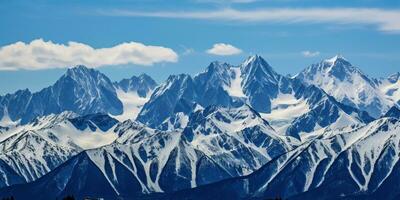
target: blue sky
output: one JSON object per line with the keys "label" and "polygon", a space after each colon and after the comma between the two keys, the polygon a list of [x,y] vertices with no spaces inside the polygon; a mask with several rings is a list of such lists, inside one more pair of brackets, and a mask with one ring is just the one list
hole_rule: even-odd
{"label": "blue sky", "polygon": [[[392,0],[355,0],[339,1],[317,0],[269,0],[265,1],[243,0],[198,0],[176,1],[143,0],[133,1],[91,1],[14,1],[0,0],[0,82],[0,95],[20,89],[27,88],[36,91],[53,83],[62,75],[68,66],[79,64],[93,65],[114,80],[118,80],[142,73],[147,73],[157,81],[162,82],[171,74],[185,73],[194,74],[202,71],[211,61],[216,60],[238,64],[251,54],[258,54],[264,57],[274,68],[277,72],[284,74],[295,74],[307,66],[336,54],[341,54],[371,77],[384,77],[400,70],[400,1]],[[212,51],[213,45],[221,43],[225,45]],[[58,56],[57,60],[42,58],[50,55]],[[116,55],[111,58],[105,58],[107,54]],[[126,53],[134,51],[131,56]],[[70,45],[70,41],[78,43]],[[15,48],[22,52],[16,53]]]}

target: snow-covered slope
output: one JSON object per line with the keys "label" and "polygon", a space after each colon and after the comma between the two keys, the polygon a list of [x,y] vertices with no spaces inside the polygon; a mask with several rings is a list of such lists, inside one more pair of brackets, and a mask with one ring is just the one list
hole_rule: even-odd
{"label": "snow-covered slope", "polygon": [[0,187],[19,183],[30,182],[40,177],[53,169],[74,155],[85,149],[94,148],[112,143],[117,138],[117,134],[112,131],[112,127],[118,122],[106,115],[96,114],[80,117],[71,112],[64,112],[57,115],[54,114],[36,119],[31,123],[21,126],[12,127],[0,134],[0,169]]}
{"label": "snow-covered slope", "polygon": [[391,101],[387,100],[384,94],[381,93],[379,84],[375,80],[368,77],[359,69],[351,64],[351,63],[341,56],[335,56],[335,57],[328,59],[316,64],[311,65],[295,77],[309,84],[313,84],[321,88],[330,95],[336,98],[340,102],[368,112],[372,117],[378,117],[388,110],[392,105]]}
{"label": "snow-covered slope", "polygon": [[400,121],[394,118],[383,118],[352,130],[339,133],[331,133],[327,132],[314,140],[310,141],[287,153],[271,161],[255,172],[248,176],[234,178],[189,190],[179,192],[173,195],[165,195],[169,198],[184,199],[206,199],[210,198],[227,199],[245,199],[254,198],[258,199],[280,197],[292,199],[376,199],[380,194],[388,199],[397,199],[399,191],[393,189],[398,188],[399,167]]}
{"label": "snow-covered slope", "polygon": [[379,81],[379,88],[383,94],[385,94],[388,99],[394,104],[398,104],[396,105],[400,106],[400,72],[398,72],[390,76],[386,79],[383,79]]}
{"label": "snow-covered slope", "polygon": [[[21,186],[12,187],[1,192],[19,191],[17,197],[23,198],[27,195],[36,195],[41,198],[50,198],[61,197],[74,190],[74,195],[79,198],[88,195],[94,197],[105,197],[111,199],[121,196],[133,198],[141,194],[147,194],[151,192],[171,192],[207,184],[229,178],[249,174],[275,157],[293,148],[290,137],[280,136],[253,110],[249,106],[233,109],[220,108],[211,106],[192,114],[189,119],[188,126],[182,131],[160,131],[146,127],[141,124],[129,120],[119,124],[114,130],[120,137],[112,144],[99,148],[85,151],[74,157],[37,181]],[[44,186],[50,189],[45,193],[40,193]],[[88,186],[96,180],[95,188]]]}
{"label": "snow-covered slope", "polygon": [[145,74],[141,74],[139,77],[133,76],[129,79],[124,79],[119,82],[115,83],[114,84],[116,88],[116,92],[119,100],[123,103],[123,112],[121,115],[117,115],[113,116],[120,121],[124,121],[130,119],[136,119],[136,118],[142,107],[149,99],[153,91],[157,84],[152,78]]}
{"label": "snow-covered slope", "polygon": [[[238,66],[232,66],[226,63],[212,62],[205,71],[197,75],[193,78],[188,75],[171,76],[162,84],[158,87],[138,115],[137,120],[151,127],[165,129],[172,128],[185,128],[178,126],[187,123],[175,123],[183,120],[199,106],[204,107],[215,105],[229,108],[242,106],[248,104],[263,117],[270,122],[273,127],[282,134],[286,134],[300,138],[303,133],[309,133],[335,123],[340,127],[356,123],[364,123],[371,120],[366,114],[354,109],[344,106],[328,95],[322,90],[312,85],[308,86],[301,81],[277,74],[268,63],[261,57],[256,55],[250,57]],[[325,118],[319,117],[322,111]],[[345,123],[348,118],[349,123]]]}
{"label": "snow-covered slope", "polygon": [[[385,190],[380,187],[396,183],[398,158],[400,122],[396,118],[399,112],[398,107],[392,107],[381,119],[375,120],[362,110],[368,110],[372,106],[381,114],[396,96],[394,91],[384,93],[385,88],[395,88],[399,77],[392,76],[387,82],[370,79],[340,56],[312,66],[294,78],[279,75],[261,56],[251,56],[238,66],[213,61],[203,72],[193,77],[184,74],[171,76],[159,86],[149,77],[145,75],[112,83],[102,73],[81,66],[71,69],[53,86],[33,94],[26,90],[0,97],[0,109],[3,116],[0,125],[0,187],[20,183],[31,182],[1,189],[0,194],[22,199],[34,196],[39,199],[55,199],[72,193],[76,198],[93,197],[103,197],[107,199],[128,198],[140,198],[153,193],[164,193],[154,197],[191,198],[218,198],[223,199],[284,197],[299,198],[318,190],[323,195],[337,186],[337,195],[343,194],[349,196],[366,195]],[[350,92],[342,90],[348,87],[362,89]],[[39,104],[31,104],[33,98],[38,98]],[[78,115],[67,110],[79,109]],[[130,119],[119,123],[116,119]],[[47,94],[50,99],[43,100]],[[343,99],[352,99],[353,103]]]}

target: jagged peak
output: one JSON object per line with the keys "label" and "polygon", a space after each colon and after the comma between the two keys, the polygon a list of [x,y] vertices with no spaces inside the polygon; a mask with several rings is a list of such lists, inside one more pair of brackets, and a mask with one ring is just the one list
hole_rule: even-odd
{"label": "jagged peak", "polygon": [[139,79],[144,80],[150,80],[154,81],[153,78],[145,73],[141,73],[138,77]]}
{"label": "jagged peak", "polygon": [[193,80],[191,76],[187,74],[178,74],[176,75],[170,75],[165,82],[158,87],[153,95],[160,95],[164,93],[164,92],[168,90],[172,87],[178,87],[180,88],[185,87],[189,82],[189,84],[193,82]]}
{"label": "jagged peak", "polygon": [[70,111],[64,111],[60,113],[57,113],[59,114],[54,113],[44,116],[37,117],[33,119],[30,123],[33,126],[39,127],[38,126],[42,127],[51,126],[55,124],[69,119],[72,118],[78,117],[79,115],[74,112]]}
{"label": "jagged peak", "polygon": [[351,76],[351,74],[357,74],[361,76],[361,77],[372,84],[372,80],[366,75],[358,68],[354,66],[345,58],[341,55],[335,55],[334,57],[327,59],[323,60],[319,63],[311,65],[304,70],[298,75],[295,77],[301,77],[302,75],[311,76],[315,75],[317,73],[330,74],[328,75],[333,76],[340,79],[340,80],[344,80],[347,77]]}
{"label": "jagged peak", "polygon": [[214,61],[210,63],[208,67],[208,68],[213,67],[230,67],[231,65],[225,62],[218,61]]}
{"label": "jagged peak", "polygon": [[[3,96],[17,96],[26,94],[30,95],[33,93],[27,88],[25,89],[20,89],[16,91],[13,93],[8,93],[5,95]],[[1,98],[1,94],[0,96]]]}
{"label": "jagged peak", "polygon": [[71,68],[68,68],[67,72],[62,76],[65,77],[69,77],[75,80],[75,79],[79,79],[86,78],[92,76],[104,75],[98,71],[92,68],[89,68],[83,65],[77,65]]}
{"label": "jagged peak", "polygon": [[344,69],[354,71],[356,68],[352,66],[352,64],[345,58],[342,55],[338,54],[331,58],[326,59],[321,62],[324,69],[328,70],[329,71],[339,69]]}
{"label": "jagged peak", "polygon": [[250,56],[240,65],[245,66],[246,66],[252,63],[258,62],[269,65],[265,59],[259,55],[257,54]]}
{"label": "jagged peak", "polygon": [[214,61],[210,63],[204,71],[200,73],[195,75],[195,77],[197,77],[203,74],[211,74],[209,73],[215,74],[213,73],[221,74],[228,71],[233,66],[225,62],[215,61]]}
{"label": "jagged peak", "polygon": [[168,77],[166,82],[168,83],[169,82],[180,81],[184,81],[192,78],[191,77],[191,76],[187,74],[185,74],[181,73],[183,74],[171,75]]}
{"label": "jagged peak", "polygon": [[265,59],[258,55],[254,55],[249,57],[240,65],[240,66],[242,73],[245,77],[245,82],[246,82],[255,78],[253,77],[257,77],[263,79],[268,79],[269,81],[276,82],[278,81],[281,75],[280,75],[276,72],[274,70],[268,63]]}
{"label": "jagged peak", "polygon": [[68,68],[67,72],[72,72],[70,73],[75,72],[75,73],[78,72],[86,72],[94,69],[87,67],[84,65],[77,65],[75,66],[74,66],[70,68]]}
{"label": "jagged peak", "polygon": [[344,61],[348,62],[348,60],[343,56],[340,54],[335,55],[334,57],[323,60],[326,62],[332,63],[332,64],[337,62]]}
{"label": "jagged peak", "polygon": [[124,84],[129,83],[133,81],[135,83],[139,82],[139,83],[143,84],[144,83],[151,84],[148,86],[155,87],[157,84],[153,78],[148,75],[144,73],[143,73],[138,76],[134,75],[130,77],[132,78],[125,78],[119,81],[120,82],[115,82],[115,84]]}

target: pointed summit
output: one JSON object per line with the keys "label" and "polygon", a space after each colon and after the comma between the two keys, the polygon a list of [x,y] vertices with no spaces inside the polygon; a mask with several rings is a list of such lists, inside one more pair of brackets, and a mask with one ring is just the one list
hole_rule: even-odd
{"label": "pointed summit", "polygon": [[259,55],[255,54],[255,55],[250,56],[240,65],[244,66],[248,66],[247,65],[256,63],[261,64],[266,66],[270,66],[269,65],[265,60],[264,58],[263,58]]}
{"label": "pointed summit", "polygon": [[374,117],[379,117],[383,114],[380,110],[385,110],[389,108],[387,101],[380,94],[377,88],[376,82],[363,73],[360,69],[353,65],[341,55],[337,55],[329,59],[326,59],[318,63],[309,66],[296,76],[296,78],[301,80],[308,84],[316,85],[321,88],[330,95],[336,98],[340,102],[367,112]]}
{"label": "pointed summit", "polygon": [[352,65],[349,61],[342,56],[342,55],[339,54],[331,58],[323,60],[322,63],[323,69],[330,71],[334,76],[336,72],[336,74],[339,78],[344,76],[347,73],[352,73],[356,72],[358,73],[362,73],[359,69],[353,66]]}
{"label": "pointed summit", "polygon": [[327,59],[326,59],[323,61],[328,62],[334,64],[337,62],[348,62],[346,58],[340,54],[335,55],[334,57]]}
{"label": "pointed summit", "polygon": [[90,71],[95,71],[94,69],[86,67],[87,66],[81,65],[77,65],[73,67],[67,69],[66,75],[70,75],[70,76],[78,74],[86,74],[92,72]]}
{"label": "pointed summit", "polygon": [[228,64],[224,62],[224,63],[218,61],[214,61],[210,63],[204,72],[198,74],[196,77],[201,76],[205,74],[208,74],[208,76],[213,76],[211,75],[216,74],[220,76],[225,76],[228,72],[231,67],[233,67],[233,66]]}
{"label": "pointed summit", "polygon": [[[112,90],[112,83],[110,79],[105,75],[99,71],[92,68],[89,68],[83,65],[78,65],[76,66],[68,69],[62,77],[60,77],[56,83],[56,85],[60,84],[65,85],[63,84],[68,84],[71,80],[82,87],[86,87],[98,85],[104,85],[110,90]],[[88,89],[90,88],[85,88]]]}
{"label": "pointed summit", "polygon": [[113,85],[110,79],[105,75],[99,71],[92,68],[89,68],[83,65],[78,65],[68,69],[65,74],[58,79],[54,86],[56,88],[63,88],[74,87],[80,90],[75,90],[77,91],[83,90],[89,95],[94,95],[98,92],[97,87],[100,86],[108,90],[113,91],[114,89]]}
{"label": "pointed summit", "polygon": [[249,57],[240,65],[240,67],[245,81],[251,79],[255,79],[259,80],[266,79],[271,82],[277,82],[280,76],[279,74],[275,72],[265,59],[258,55],[254,55]]}

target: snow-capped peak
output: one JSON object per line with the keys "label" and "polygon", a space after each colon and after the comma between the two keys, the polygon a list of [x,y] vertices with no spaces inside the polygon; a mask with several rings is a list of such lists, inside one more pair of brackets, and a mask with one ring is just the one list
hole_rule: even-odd
{"label": "snow-capped peak", "polygon": [[379,117],[390,107],[389,103],[384,96],[379,90],[377,83],[366,75],[358,68],[354,66],[342,56],[337,55],[332,58],[324,60],[321,62],[310,66],[305,69],[295,77],[305,82],[305,83],[315,85],[321,88],[330,95],[336,98],[340,102],[368,112],[372,117]]}
{"label": "snow-capped peak", "polygon": [[333,57],[328,59],[323,60],[326,62],[333,64],[337,62],[345,61],[348,62],[341,54],[338,54]]}
{"label": "snow-capped peak", "polygon": [[242,62],[241,66],[244,67],[251,65],[262,65],[260,66],[268,67],[272,69],[265,59],[259,55],[252,55],[254,56],[250,56],[243,62]]}
{"label": "snow-capped peak", "polygon": [[83,65],[77,65],[71,68],[68,68],[67,72],[66,73],[67,76],[75,77],[84,76],[82,75],[87,75],[91,72],[93,72],[96,70],[87,67]]}
{"label": "snow-capped peak", "polygon": [[280,76],[279,74],[275,72],[265,59],[258,55],[253,55],[255,56],[251,56],[243,62],[240,66],[243,77],[245,83],[253,79],[257,79],[259,81],[267,80],[269,82],[277,82]]}
{"label": "snow-capped peak", "polygon": [[253,56],[249,56],[242,64],[242,65],[246,65],[250,64],[250,63],[255,61],[257,58],[258,57],[260,56],[257,55],[251,55]]}
{"label": "snow-capped peak", "polygon": [[322,61],[322,66],[321,70],[325,71],[325,72],[342,80],[343,80],[351,74],[356,73],[360,74],[362,76],[366,79],[368,79],[361,71],[361,70],[354,66],[346,59],[341,55],[337,55],[329,59],[324,59],[326,60]]}

